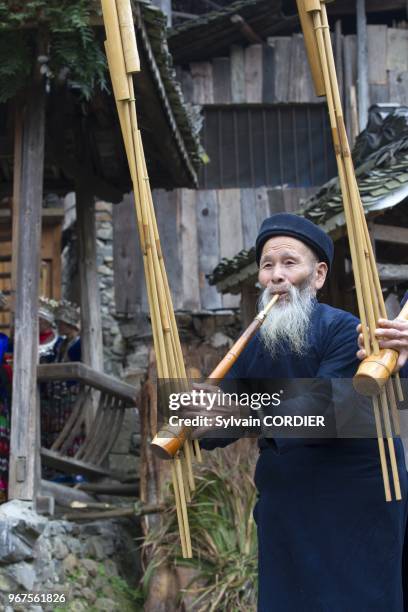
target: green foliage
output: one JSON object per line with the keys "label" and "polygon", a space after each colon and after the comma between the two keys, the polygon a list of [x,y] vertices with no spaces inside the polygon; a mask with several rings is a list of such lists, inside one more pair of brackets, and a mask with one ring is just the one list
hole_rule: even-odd
{"label": "green foliage", "polygon": [[193,550],[193,559],[187,560],[180,558],[179,534],[174,509],[174,500],[170,500],[172,510],[168,512],[158,530],[150,534],[144,545],[150,548],[149,555],[152,560],[144,576],[144,589],[148,589],[149,580],[159,564],[167,561],[171,567],[175,564],[191,567],[192,580],[181,596],[186,609],[193,609],[197,611],[251,612],[256,610],[257,586],[257,549],[256,532],[252,514],[256,496],[256,492],[252,479],[254,464],[248,457],[256,457],[256,451],[251,445],[253,441],[240,441],[241,447],[239,452],[235,445],[227,449],[206,454],[204,467],[198,470],[193,502],[189,506],[189,517]]}
{"label": "green foliage", "polygon": [[0,101],[5,101],[13,96],[24,87],[28,76],[32,73],[36,52],[35,39],[40,23],[42,33],[48,37],[47,66],[47,78],[51,81],[66,81],[69,87],[78,90],[85,99],[89,99],[95,88],[106,89],[106,59],[100,43],[97,39],[95,31],[90,24],[91,8],[92,0],[31,0],[26,2],[13,0],[0,0]]}

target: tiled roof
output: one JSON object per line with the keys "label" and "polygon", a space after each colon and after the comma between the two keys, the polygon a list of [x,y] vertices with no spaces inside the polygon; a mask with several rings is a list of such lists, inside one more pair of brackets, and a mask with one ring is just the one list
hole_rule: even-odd
{"label": "tiled roof", "polygon": [[[200,133],[202,126],[201,108],[186,102],[176,75],[172,56],[167,45],[167,22],[165,14],[152,4],[150,0],[138,0],[143,20],[154,57],[165,90],[165,94],[170,104],[171,110],[176,122],[173,130],[177,140],[178,131],[184,143],[180,142],[180,148],[184,146],[187,154],[192,163],[195,172],[206,157],[200,141]],[[151,70],[154,72],[154,65]]]}

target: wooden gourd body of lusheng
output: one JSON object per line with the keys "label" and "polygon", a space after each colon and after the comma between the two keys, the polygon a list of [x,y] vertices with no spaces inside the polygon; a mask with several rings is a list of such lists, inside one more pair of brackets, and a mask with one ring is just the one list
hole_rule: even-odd
{"label": "wooden gourd body of lusheng", "polygon": [[[354,387],[358,393],[368,396],[374,396],[379,395],[383,387],[393,373],[395,369],[399,354],[396,350],[390,349],[383,349],[378,352],[370,355],[362,361],[353,380]],[[401,311],[397,319],[408,321],[408,301]]]}

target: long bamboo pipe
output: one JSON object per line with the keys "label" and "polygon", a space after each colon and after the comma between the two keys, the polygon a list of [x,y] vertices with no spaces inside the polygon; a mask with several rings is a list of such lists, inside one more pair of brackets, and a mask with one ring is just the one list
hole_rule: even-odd
{"label": "long bamboo pipe", "polygon": [[[393,373],[395,369],[399,354],[395,349],[382,349],[377,353],[371,354],[362,361],[353,379],[353,385],[357,392],[363,395],[370,396],[376,396],[380,394],[383,387]],[[408,301],[399,314],[396,320],[408,321]]]}
{"label": "long bamboo pipe", "polygon": [[[270,311],[274,305],[279,299],[279,294],[275,294],[263,310],[262,309],[216,367],[211,373],[207,380],[220,380],[224,378],[265,320]],[[156,435],[151,443],[152,449],[155,455],[161,459],[172,459],[185,442],[191,428],[186,426],[174,427],[167,425]]]}

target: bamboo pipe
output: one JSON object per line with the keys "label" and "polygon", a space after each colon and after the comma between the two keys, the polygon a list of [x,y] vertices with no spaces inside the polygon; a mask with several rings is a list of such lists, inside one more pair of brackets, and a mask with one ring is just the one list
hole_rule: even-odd
{"label": "bamboo pipe", "polygon": [[[264,309],[259,313],[210,375],[207,380],[220,379],[224,378],[246,346],[264,322],[271,309],[279,299],[279,295],[275,294]],[[178,451],[186,439],[190,429],[185,426],[178,427],[166,425],[155,437],[151,443],[153,452],[161,459],[171,459]]]}
{"label": "bamboo pipe", "polygon": [[122,42],[122,45],[127,73],[129,74],[140,71],[140,61],[136,41],[133,17],[131,5],[129,0],[116,0],[116,4]]}
{"label": "bamboo pipe", "polygon": [[119,100],[126,100],[130,98],[130,95],[124,57],[123,58],[122,43],[117,12],[115,2],[110,0],[101,0],[103,17],[107,39],[110,51],[112,70],[110,67],[110,73],[116,99]]}
{"label": "bamboo pipe", "polygon": [[304,36],[304,41],[313,80],[315,92],[318,97],[326,95],[321,62],[313,30],[312,17],[309,12],[311,10],[320,10],[320,0],[312,0],[313,7],[309,6],[308,0],[297,0],[298,11]]}
{"label": "bamboo pipe", "polygon": [[[180,376],[177,349],[180,345],[176,326],[172,328],[169,321],[172,305],[166,292],[166,283],[167,279],[164,267],[160,261],[158,250],[159,242],[154,234],[156,221],[151,199],[150,187],[146,176],[142,143],[138,129],[132,77],[125,74],[125,47],[128,43],[137,52],[136,41],[129,40],[129,33],[120,28],[114,0],[103,0],[104,18],[107,35],[106,48],[115,98],[135,195],[135,204],[137,221],[142,249],[149,303],[152,315],[152,325],[158,363],[158,374],[166,378]],[[188,442],[185,446],[186,458],[182,465],[179,453],[175,458],[172,467],[173,482],[176,499],[177,513],[183,556],[189,559],[192,555],[186,501],[186,493],[189,497],[189,488],[195,488],[191,464],[191,449]],[[129,3],[119,1],[119,8],[122,8],[122,24],[129,28]],[[131,71],[129,64],[126,69]],[[183,474],[184,463],[186,467]]]}
{"label": "bamboo pipe", "polygon": [[[362,266],[361,253],[356,250],[358,228],[361,222],[361,216],[356,216],[357,209],[363,212],[359,197],[353,168],[351,162],[346,132],[344,126],[335,70],[333,64],[327,56],[332,56],[331,47],[327,23],[322,23],[320,13],[316,12],[313,17],[317,40],[325,82],[326,92],[332,129],[339,175],[344,201],[344,207],[349,235],[354,272],[356,277],[356,289],[361,319],[364,323],[363,328],[364,344],[368,354],[371,350],[366,324],[366,316],[372,321],[372,317],[365,309],[370,305],[366,304],[367,294],[367,288],[362,292],[360,277],[360,273],[363,272],[363,279],[366,280]],[[380,456],[386,499],[391,501],[391,492],[389,486],[389,478],[382,433],[381,420],[378,406],[374,401],[374,410]],[[351,163],[347,165],[345,158]],[[360,239],[365,238],[360,233]],[[391,455],[393,448],[389,447]],[[396,481],[396,491],[399,483]],[[372,284],[368,288],[371,292]],[[365,217],[362,222],[365,224]]]}
{"label": "bamboo pipe", "polygon": [[[361,363],[353,380],[353,385],[357,392],[363,395],[370,396],[374,396],[379,395],[383,387],[395,370],[399,354],[395,349],[382,349],[378,351],[380,352],[367,356]],[[408,321],[408,301],[397,317],[397,320]]]}

